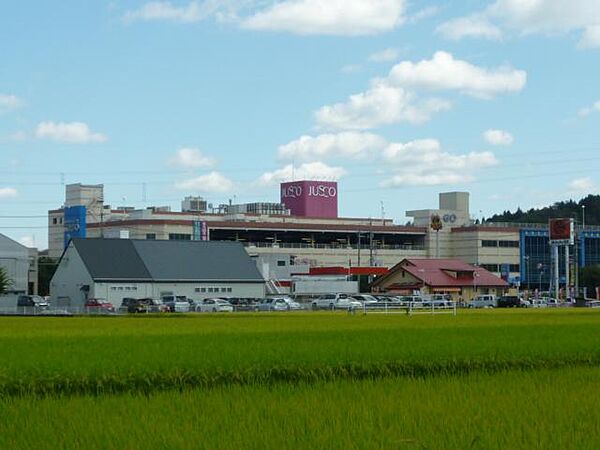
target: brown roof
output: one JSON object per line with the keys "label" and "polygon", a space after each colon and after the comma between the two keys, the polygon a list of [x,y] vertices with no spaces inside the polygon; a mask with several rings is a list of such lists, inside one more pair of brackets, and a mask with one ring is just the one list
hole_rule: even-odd
{"label": "brown roof", "polygon": [[[388,274],[376,280],[375,285],[381,285],[386,279],[400,270],[404,270],[427,285],[433,287],[473,287],[477,286],[494,287],[508,287],[508,283],[485,269],[481,267],[471,265],[457,259],[405,259],[391,269]],[[451,274],[465,274],[465,276],[460,276],[456,277]]]}

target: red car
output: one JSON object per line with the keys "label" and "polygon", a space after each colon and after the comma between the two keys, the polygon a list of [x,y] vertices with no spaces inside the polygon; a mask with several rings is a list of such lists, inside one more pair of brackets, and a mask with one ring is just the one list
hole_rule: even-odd
{"label": "red car", "polygon": [[114,313],[115,309],[113,304],[102,299],[90,298],[92,299],[88,299],[84,306],[86,312],[95,313]]}

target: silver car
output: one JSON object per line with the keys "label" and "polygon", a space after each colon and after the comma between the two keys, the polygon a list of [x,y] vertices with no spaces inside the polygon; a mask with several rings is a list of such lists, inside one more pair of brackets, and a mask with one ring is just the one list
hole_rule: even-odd
{"label": "silver car", "polygon": [[233,306],[229,302],[224,299],[220,298],[207,298],[200,301],[194,301],[194,310],[197,312],[233,312]]}

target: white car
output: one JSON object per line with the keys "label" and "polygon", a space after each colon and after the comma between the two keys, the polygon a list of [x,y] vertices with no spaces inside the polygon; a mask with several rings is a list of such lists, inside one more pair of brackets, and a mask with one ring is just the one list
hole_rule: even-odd
{"label": "white car", "polygon": [[542,301],[548,306],[546,307],[558,307],[559,305],[559,303],[557,299],[549,297],[542,297],[541,300]]}
{"label": "white car", "polygon": [[378,299],[375,296],[367,294],[362,294],[358,295],[353,295],[351,298],[360,302],[364,305],[374,305],[378,303]]}
{"label": "white car", "polygon": [[257,307],[257,311],[287,311],[291,309],[287,301],[286,302],[286,297],[270,297],[262,300]]}
{"label": "white car", "polygon": [[190,303],[186,296],[164,295],[161,298],[161,303],[167,307],[168,311],[173,312],[185,313],[190,311]]}
{"label": "white car", "polygon": [[331,310],[340,309],[348,310],[359,309],[363,307],[362,303],[350,297],[346,294],[325,294],[318,298],[312,302],[312,310],[323,309],[327,309]]}
{"label": "white car", "polygon": [[548,304],[542,299],[531,299],[531,307],[534,308],[544,308],[548,307]]}
{"label": "white car", "polygon": [[288,307],[288,310],[293,311],[303,310],[304,308],[301,304],[289,297],[282,297],[283,299],[286,303]]}
{"label": "white car", "polygon": [[195,312],[233,312],[233,306],[228,302],[224,299],[218,298],[207,298],[200,301],[194,301]]}

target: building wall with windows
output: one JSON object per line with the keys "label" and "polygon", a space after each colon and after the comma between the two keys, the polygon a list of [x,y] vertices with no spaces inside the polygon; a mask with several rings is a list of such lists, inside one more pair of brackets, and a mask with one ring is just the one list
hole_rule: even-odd
{"label": "building wall with windows", "polygon": [[[520,238],[521,252],[520,257],[522,286],[544,290],[549,289],[552,279],[552,264],[551,247],[549,241],[549,234],[546,228],[525,228],[520,231]],[[600,229],[582,230],[580,228],[576,230],[576,245],[569,247],[571,270],[570,279],[572,285],[576,260],[580,268],[600,264]],[[559,247],[559,282],[564,283],[566,279],[565,272],[565,247]]]}

